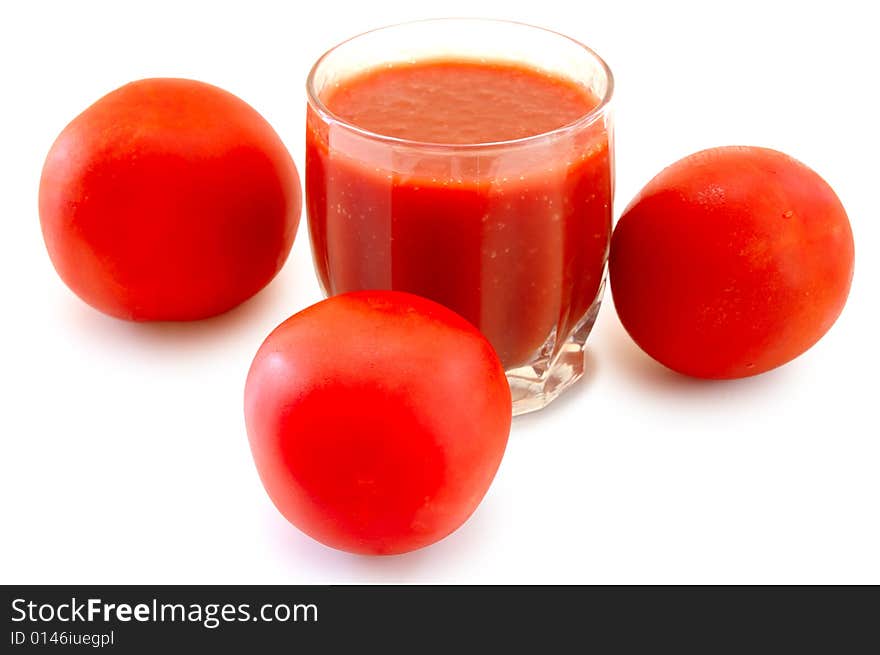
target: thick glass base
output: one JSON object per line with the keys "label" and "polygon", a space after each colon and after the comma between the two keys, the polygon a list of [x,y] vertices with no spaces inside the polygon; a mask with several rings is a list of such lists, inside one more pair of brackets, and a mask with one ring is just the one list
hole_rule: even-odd
{"label": "thick glass base", "polygon": [[[525,366],[511,369],[506,372],[512,395],[514,416],[520,415],[542,409],[583,376],[585,369],[585,344],[595,322],[601,303],[604,282],[594,302],[581,320],[565,339],[555,348],[549,350],[548,354]],[[555,334],[550,339],[556,341]]]}

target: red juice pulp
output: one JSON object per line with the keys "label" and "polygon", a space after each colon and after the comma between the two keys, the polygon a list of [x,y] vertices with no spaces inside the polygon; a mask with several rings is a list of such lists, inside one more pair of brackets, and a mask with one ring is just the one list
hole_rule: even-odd
{"label": "red juice pulp", "polygon": [[306,183],[308,216],[317,272],[327,294],[374,288],[408,291],[443,303],[474,323],[489,338],[507,370],[549,355],[576,329],[597,297],[603,277],[611,226],[612,176],[608,132],[603,118],[571,126],[597,106],[600,99],[578,83],[514,63],[455,60],[433,60],[380,67],[341,81],[320,92],[320,100],[331,114],[359,130],[326,118],[309,106],[306,139]]}

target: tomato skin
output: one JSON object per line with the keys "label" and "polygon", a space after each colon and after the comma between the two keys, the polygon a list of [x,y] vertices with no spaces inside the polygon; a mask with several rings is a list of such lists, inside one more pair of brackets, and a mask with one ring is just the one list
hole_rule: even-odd
{"label": "tomato skin", "polygon": [[506,446],[511,423],[511,396],[501,363],[488,341],[469,322],[437,303],[411,294],[391,291],[364,291],[333,296],[294,315],[273,331],[261,346],[250,369],[245,389],[245,416],[251,449],[263,484],[280,512],[302,531],[326,545],[346,551],[365,554],[398,554],[430,545],[454,531],[472,514],[491,484]]}
{"label": "tomato skin", "polygon": [[217,87],[191,80],[162,78],[135,81],[111,92],[90,106],[64,129],[51,148],[43,168],[39,194],[41,226],[50,258],[63,281],[86,302],[109,315],[137,321],[201,319],[232,309],[264,287],[281,268],[291,248],[301,212],[300,182],[294,163],[279,137],[256,111],[239,98]]}
{"label": "tomato skin", "polygon": [[733,146],[704,150],[672,164],[649,182],[627,207],[614,231],[610,255],[610,279],[615,308],[626,330],[647,354],[675,371],[701,378],[738,378],[762,373],[784,364],[806,351],[826,333],[843,309],[852,280],[854,260],[853,236],[847,215],[835,193],[819,175],[793,158],[771,149]]}

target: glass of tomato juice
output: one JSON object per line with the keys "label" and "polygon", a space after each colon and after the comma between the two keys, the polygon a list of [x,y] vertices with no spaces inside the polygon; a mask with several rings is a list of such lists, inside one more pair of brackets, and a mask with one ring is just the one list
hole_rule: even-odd
{"label": "glass of tomato juice", "polygon": [[591,49],[558,33],[519,23],[478,19],[438,19],[386,27],[357,36],[328,51],[316,62],[307,80],[306,203],[315,267],[326,295],[366,289],[394,289],[418,294],[446,305],[475,324],[494,346],[508,374],[516,415],[543,407],[584,373],[584,344],[595,320],[603,289],[612,218],[613,180],[612,127],[609,106],[613,85],[610,69]]}

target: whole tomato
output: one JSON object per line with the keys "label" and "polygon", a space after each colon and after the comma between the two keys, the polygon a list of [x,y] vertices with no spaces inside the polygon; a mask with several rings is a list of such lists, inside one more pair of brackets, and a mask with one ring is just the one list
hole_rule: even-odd
{"label": "whole tomato", "polygon": [[292,246],[301,210],[300,181],[293,162],[276,132],[250,105],[224,90],[201,82],[182,79],[147,79],[129,83],[98,100],[70,123],[53,144],[43,168],[39,194],[39,209],[44,238],[51,260],[64,282],[87,303],[109,315],[132,320],[185,320],[205,318],[229,310],[262,289],[281,268]]}
{"label": "whole tomato", "polygon": [[306,534],[333,548],[364,554],[397,554],[429,545],[452,532],[468,518],[484,496],[502,459],[511,425],[511,397],[503,369],[491,345],[470,323],[445,307],[421,297],[394,291],[363,291],[331,297],[292,316],[268,336],[255,357],[245,385],[245,415],[250,444],[259,475],[271,499],[286,518]]}
{"label": "whole tomato", "polygon": [[646,353],[673,370],[701,378],[738,378],[768,371],[797,357],[822,337],[840,314],[847,298],[853,273],[854,249],[852,233],[846,213],[831,187],[809,167],[778,151],[754,147],[722,147],[699,152],[670,165],[647,184],[625,210],[613,234],[610,257],[610,279],[614,303],[623,326]]}

